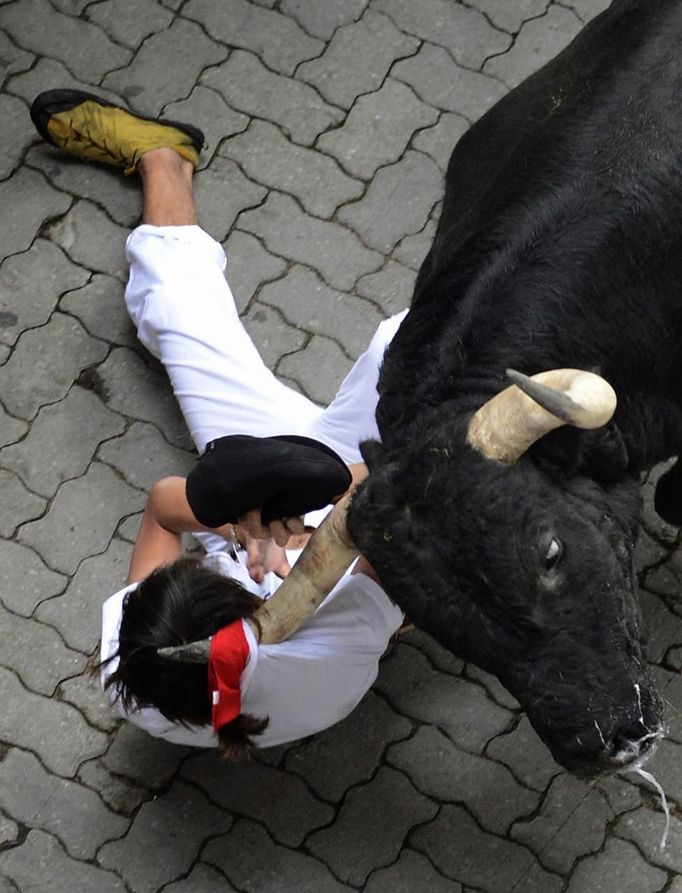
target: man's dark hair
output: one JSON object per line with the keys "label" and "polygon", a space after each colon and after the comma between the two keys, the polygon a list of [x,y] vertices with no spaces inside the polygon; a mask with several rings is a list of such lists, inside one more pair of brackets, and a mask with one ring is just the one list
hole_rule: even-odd
{"label": "man's dark hair", "polygon": [[[138,707],[156,707],[168,720],[201,725],[211,724],[211,706],[206,665],[181,662],[157,655],[158,648],[204,639],[239,618],[251,617],[262,601],[237,582],[206,567],[197,559],[184,556],[173,563],[155,570],[124,598],[117,652],[99,666],[104,666],[117,656],[120,664],[105,682],[105,689],[113,686],[125,709],[132,712]],[[256,747],[250,736],[260,734],[268,725],[268,718],[257,718],[249,714],[242,714],[217,730],[222,755],[232,759],[251,755]]]}

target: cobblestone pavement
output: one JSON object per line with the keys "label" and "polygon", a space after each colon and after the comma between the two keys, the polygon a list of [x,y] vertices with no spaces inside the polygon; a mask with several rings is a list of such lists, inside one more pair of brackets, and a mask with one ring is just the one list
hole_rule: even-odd
{"label": "cobblestone pavement", "polygon": [[203,223],[229,249],[231,280],[249,330],[276,373],[318,401],[327,400],[381,318],[407,305],[416,271],[432,236],[448,151],[470,123],[520,80],[565,45],[606,2],[589,0],[0,0],[0,234],[0,554],[4,573],[0,589],[0,892],[76,891],[310,893],[476,893],[682,893],[682,681],[681,555],[678,532],[662,525],[649,509],[638,556],[655,673],[669,704],[669,732],[651,765],[674,804],[670,843],[658,849],[664,823],[659,801],[644,782],[614,778],[587,785],[563,773],[539,743],[513,699],[491,678],[438,649],[423,633],[411,633],[385,657],[375,689],[343,724],[313,739],[265,752],[253,765],[224,765],[213,755],[161,743],[112,718],[85,668],[97,645],[100,602],[122,585],[146,490],[158,476],[186,470],[192,460],[188,437],[160,369],[137,344],[123,308],[124,236],[140,214],[136,184],[105,170],[71,163],[38,141],[28,118],[28,102],[43,88],[77,85],[125,100],[134,110],[194,121],[206,129],[209,144],[196,180]]}

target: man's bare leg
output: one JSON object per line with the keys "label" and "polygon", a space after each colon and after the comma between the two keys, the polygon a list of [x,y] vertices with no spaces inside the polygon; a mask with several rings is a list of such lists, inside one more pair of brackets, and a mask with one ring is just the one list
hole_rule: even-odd
{"label": "man's bare leg", "polygon": [[159,226],[171,226],[192,225],[197,223],[197,214],[193,196],[192,179],[194,171],[193,165],[178,154],[174,149],[163,147],[147,152],[140,158],[138,169],[142,181],[143,195],[143,223]]}

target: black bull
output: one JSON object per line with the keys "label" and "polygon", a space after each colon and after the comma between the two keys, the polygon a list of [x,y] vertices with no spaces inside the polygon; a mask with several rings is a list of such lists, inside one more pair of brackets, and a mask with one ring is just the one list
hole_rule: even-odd
{"label": "black bull", "polygon": [[[515,695],[557,760],[576,773],[614,770],[641,759],[661,731],[661,703],[646,669],[633,554],[641,513],[640,472],[679,452],[682,431],[682,0],[617,0],[556,59],[502,100],[459,141],[449,164],[443,209],[434,243],[419,273],[411,309],[388,351],[380,376],[377,418],[382,442],[363,445],[370,473],[351,506],[348,523],[353,539],[375,568],[386,590],[416,623],[452,652],[491,672]],[[466,443],[471,414],[508,384],[507,367],[529,374],[561,367],[598,371],[615,389],[619,403],[612,422],[592,432],[565,426],[543,437],[513,464],[487,458]],[[658,512],[674,523],[682,518],[682,472],[671,471],[658,486]]]}

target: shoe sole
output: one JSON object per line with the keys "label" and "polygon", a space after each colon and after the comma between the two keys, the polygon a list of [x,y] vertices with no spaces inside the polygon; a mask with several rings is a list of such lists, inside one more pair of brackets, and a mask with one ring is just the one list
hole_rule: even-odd
{"label": "shoe sole", "polygon": [[105,107],[119,108],[137,119],[166,126],[174,127],[187,135],[192,141],[197,152],[200,153],[204,143],[204,135],[202,131],[192,125],[168,119],[150,117],[138,114],[93,94],[84,91],[64,89],[52,89],[39,94],[33,102],[30,109],[30,116],[36,128],[42,137],[52,145],[56,145],[48,129],[48,122],[55,115],[74,108],[89,100]]}

